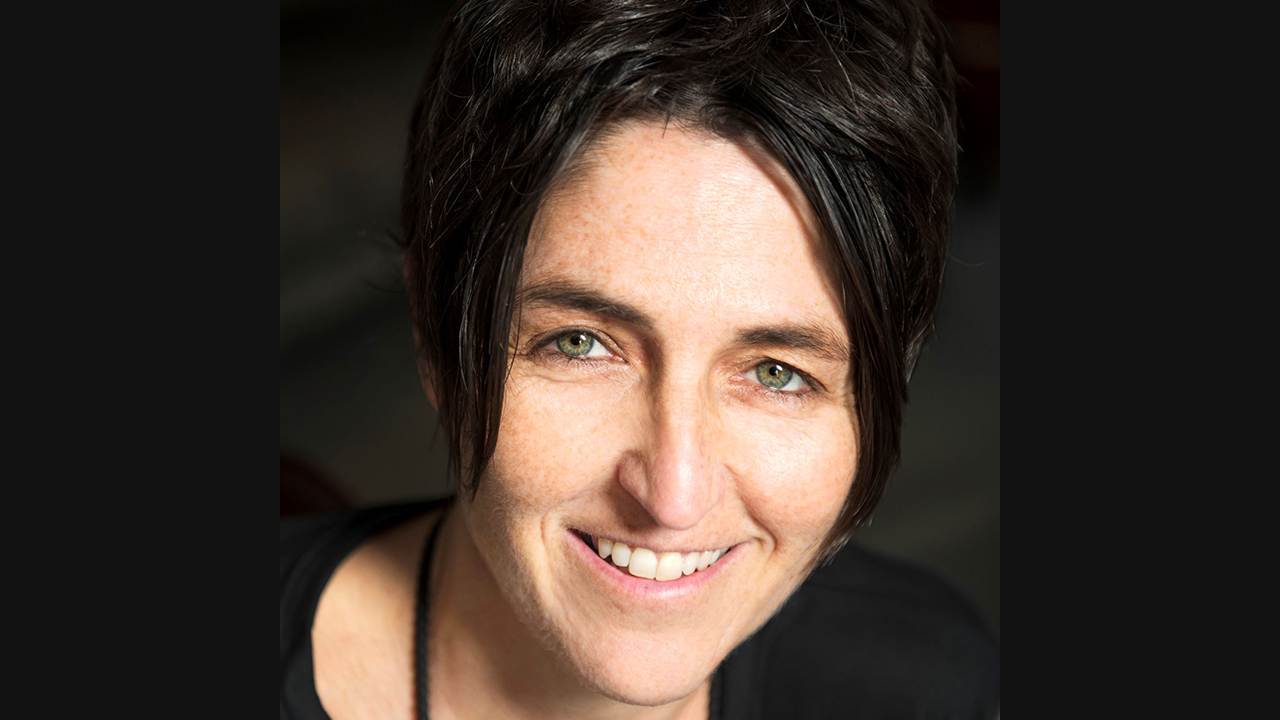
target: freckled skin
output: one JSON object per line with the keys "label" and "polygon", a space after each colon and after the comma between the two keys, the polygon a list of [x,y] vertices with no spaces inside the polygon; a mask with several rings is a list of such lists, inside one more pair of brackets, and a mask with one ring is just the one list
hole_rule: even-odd
{"label": "freckled skin", "polygon": [[[517,353],[509,377],[497,447],[474,502],[461,502],[452,554],[475,559],[452,566],[472,577],[441,583],[442,597],[459,588],[491,596],[472,600],[518,619],[526,634],[504,639],[501,655],[489,659],[493,676],[534,673],[569,716],[703,716],[708,678],[725,655],[767,620],[796,587],[837,517],[857,465],[856,420],[847,364],[787,348],[742,347],[734,342],[738,331],[767,322],[792,321],[822,324],[847,342],[838,293],[820,263],[797,191],[767,161],[731,142],[673,126],[636,122],[610,140],[582,180],[545,204],[530,239],[521,285],[563,278],[634,306],[654,320],[650,331],[579,310],[527,305],[512,340]],[[733,563],[701,589],[696,604],[678,614],[610,592],[566,542],[566,528],[606,528],[650,548],[714,548],[742,544]],[[759,363],[773,360],[807,372],[824,386],[799,400],[770,394],[757,375]],[[609,356],[568,363],[549,360],[559,345],[556,334],[530,349],[529,342],[563,328],[587,330],[607,344]],[[512,697],[511,703],[547,706],[552,700]],[[447,665],[450,651],[433,650],[432,657]],[[444,596],[442,612],[462,601]]]}

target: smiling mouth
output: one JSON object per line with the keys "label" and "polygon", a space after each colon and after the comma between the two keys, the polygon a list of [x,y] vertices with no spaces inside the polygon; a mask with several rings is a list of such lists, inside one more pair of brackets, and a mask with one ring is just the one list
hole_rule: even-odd
{"label": "smiling mouth", "polygon": [[704,570],[717,562],[730,548],[685,553],[671,552],[658,553],[646,548],[628,546],[624,543],[612,541],[574,530],[574,534],[616,570],[637,577],[663,582],[674,580]]}

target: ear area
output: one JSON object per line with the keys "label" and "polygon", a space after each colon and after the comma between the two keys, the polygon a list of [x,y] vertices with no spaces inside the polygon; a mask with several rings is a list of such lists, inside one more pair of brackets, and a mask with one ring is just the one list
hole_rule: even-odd
{"label": "ear area", "polygon": [[410,297],[410,315],[417,367],[420,383],[432,407],[438,412],[439,408],[438,399],[434,384],[435,375],[426,359],[427,355],[424,348],[421,335],[417,322],[417,313],[413,306],[412,295],[415,286],[414,279],[415,269],[409,260],[409,256],[406,252],[403,268],[403,278],[404,286]]}
{"label": "ear area", "polygon": [[434,388],[434,375],[423,351],[420,332],[416,324],[413,325],[413,333],[416,359],[420,383],[430,403],[435,410],[439,411],[437,395]]}

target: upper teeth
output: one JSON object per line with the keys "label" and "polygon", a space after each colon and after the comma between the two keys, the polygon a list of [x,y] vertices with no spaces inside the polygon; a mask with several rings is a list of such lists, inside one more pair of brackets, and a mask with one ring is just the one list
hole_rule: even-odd
{"label": "upper teeth", "polygon": [[703,569],[714,563],[725,554],[726,549],[686,553],[670,552],[657,553],[645,548],[633,548],[621,542],[614,542],[606,539],[596,538],[597,551],[601,558],[611,559],[615,565],[626,568],[631,575],[659,581],[673,580]]}

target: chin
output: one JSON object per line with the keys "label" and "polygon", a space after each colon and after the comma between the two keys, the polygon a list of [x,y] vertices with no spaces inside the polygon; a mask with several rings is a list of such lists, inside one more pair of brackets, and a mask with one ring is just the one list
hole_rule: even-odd
{"label": "chin", "polygon": [[708,678],[716,666],[692,668],[680,663],[659,662],[607,663],[602,665],[594,662],[585,667],[573,664],[584,684],[610,699],[631,705],[646,706],[661,706],[677,701],[696,691]]}
{"label": "chin", "polygon": [[616,631],[599,633],[608,637],[587,637],[570,634],[558,636],[559,654],[586,686],[615,701],[642,706],[659,706],[677,701],[696,691],[714,672],[722,656],[679,634],[628,633]]}

